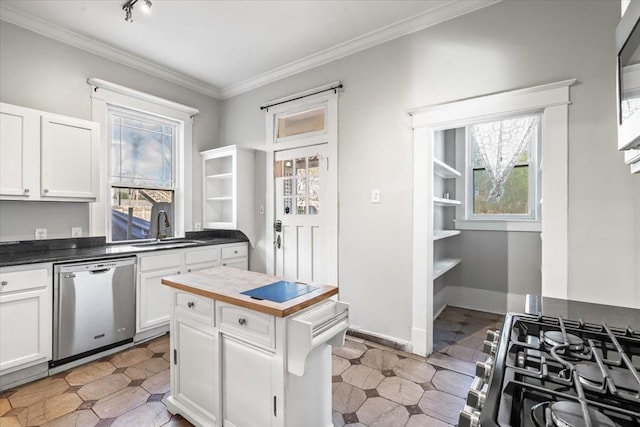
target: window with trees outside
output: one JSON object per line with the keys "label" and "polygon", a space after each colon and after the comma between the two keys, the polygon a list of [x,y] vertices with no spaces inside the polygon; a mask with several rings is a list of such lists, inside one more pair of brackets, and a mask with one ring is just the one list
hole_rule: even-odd
{"label": "window with trees outside", "polygon": [[468,176],[468,209],[470,219],[537,219],[538,182],[538,143],[540,132],[540,115],[530,115],[523,117],[512,117],[490,122],[480,123],[467,126],[467,157],[469,161]]}
{"label": "window with trees outside", "polygon": [[173,236],[175,177],[175,158],[178,123],[151,115],[118,108],[109,108],[110,155],[111,241],[124,241]]}

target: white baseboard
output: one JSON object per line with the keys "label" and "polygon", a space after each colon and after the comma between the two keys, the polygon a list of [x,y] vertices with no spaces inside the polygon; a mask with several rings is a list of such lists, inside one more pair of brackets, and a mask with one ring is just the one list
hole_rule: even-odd
{"label": "white baseboard", "polygon": [[447,305],[481,311],[499,314],[505,314],[508,312],[524,312],[525,306],[526,295],[507,293],[457,286],[446,286],[446,299]]}
{"label": "white baseboard", "polygon": [[413,327],[412,330],[412,353],[417,355],[426,356],[426,344],[427,330]]}
{"label": "white baseboard", "polygon": [[[358,337],[384,345],[389,347],[408,352],[412,352],[412,343],[407,341],[386,335],[372,332],[368,331],[357,326],[351,325],[347,333],[354,336]],[[425,334],[426,337],[426,331]]]}

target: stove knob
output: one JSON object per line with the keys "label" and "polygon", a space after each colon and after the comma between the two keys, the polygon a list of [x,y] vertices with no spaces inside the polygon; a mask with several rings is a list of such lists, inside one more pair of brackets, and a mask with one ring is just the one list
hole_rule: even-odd
{"label": "stove knob", "polygon": [[486,340],[497,342],[499,338],[500,332],[498,329],[493,330],[489,329],[488,331],[487,329]]}
{"label": "stove knob", "polygon": [[479,427],[480,425],[479,416],[480,418],[480,412],[469,407],[465,407],[461,412],[459,418],[459,422],[458,427]]}
{"label": "stove knob", "polygon": [[471,388],[468,392],[466,404],[470,406],[479,410],[483,407],[486,397],[487,387],[484,387],[480,390],[475,389]]}
{"label": "stove knob", "polygon": [[489,380],[491,376],[493,363],[494,363],[493,358],[489,357],[485,362],[479,361],[476,362],[476,376],[481,378],[485,381]]}
{"label": "stove knob", "polygon": [[483,352],[489,355],[490,357],[494,357],[496,355],[497,347],[497,343],[492,341],[486,340],[484,342],[483,348]]}

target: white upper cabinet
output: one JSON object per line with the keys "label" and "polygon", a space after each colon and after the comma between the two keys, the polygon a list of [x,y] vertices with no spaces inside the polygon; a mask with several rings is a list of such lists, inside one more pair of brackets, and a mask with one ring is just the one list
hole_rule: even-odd
{"label": "white upper cabinet", "polygon": [[0,199],[13,200],[37,200],[93,202],[97,199],[99,180],[99,170],[98,153],[100,142],[99,123],[62,116],[2,103],[0,107]]}

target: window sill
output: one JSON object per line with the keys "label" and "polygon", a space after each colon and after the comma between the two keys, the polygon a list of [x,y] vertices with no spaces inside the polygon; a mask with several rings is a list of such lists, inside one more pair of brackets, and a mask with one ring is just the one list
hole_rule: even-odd
{"label": "window sill", "polygon": [[541,221],[537,220],[455,220],[455,229],[460,230],[498,231],[538,232],[541,232]]}

